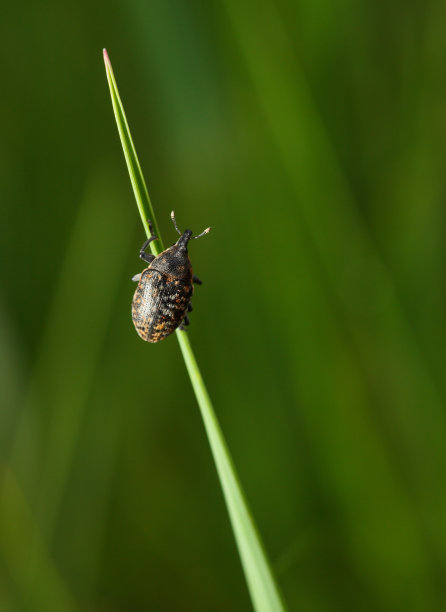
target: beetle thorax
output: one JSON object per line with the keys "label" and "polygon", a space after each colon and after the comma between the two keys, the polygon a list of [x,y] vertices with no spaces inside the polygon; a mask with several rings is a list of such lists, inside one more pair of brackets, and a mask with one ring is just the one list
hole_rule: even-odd
{"label": "beetle thorax", "polygon": [[190,282],[192,279],[192,267],[188,255],[187,248],[182,248],[175,244],[156,257],[149,267],[176,279]]}

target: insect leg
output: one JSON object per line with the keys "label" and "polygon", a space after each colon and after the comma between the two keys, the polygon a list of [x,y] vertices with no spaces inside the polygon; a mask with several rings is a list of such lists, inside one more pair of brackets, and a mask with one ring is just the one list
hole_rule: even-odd
{"label": "insect leg", "polygon": [[132,277],[132,281],[136,282],[140,282],[139,281],[141,277],[141,273],[140,273],[138,274],[137,274]]}
{"label": "insect leg", "polygon": [[153,226],[151,220],[147,219],[147,221],[150,231],[151,237],[154,237],[156,240],[156,236],[154,235]]}
{"label": "insect leg", "polygon": [[182,322],[179,327],[180,330],[183,331],[187,331],[187,327],[190,323],[189,319],[187,315],[186,314]]}
{"label": "insect leg", "polygon": [[157,239],[158,239],[156,235],[153,234],[153,228],[152,224],[150,220],[148,220],[148,223],[151,234],[150,238],[147,239],[143,244],[140,250],[140,254],[139,255],[142,260],[148,263],[151,263],[155,257],[154,255],[145,253],[145,250],[151,242]]}
{"label": "insect leg", "polygon": [[195,275],[193,275],[193,283],[200,285],[202,284],[202,281]]}
{"label": "insect leg", "polygon": [[153,235],[151,237],[144,242],[140,250],[140,251],[139,255],[142,260],[148,263],[151,263],[155,258],[155,256],[151,254],[145,253],[145,250],[152,241],[157,239],[157,237]]}
{"label": "insect leg", "polygon": [[151,254],[145,253],[144,250],[148,245],[148,244],[151,240],[152,239],[148,239],[144,244],[140,251],[140,255],[139,255],[142,260],[148,263],[151,263],[155,258],[155,256]]}

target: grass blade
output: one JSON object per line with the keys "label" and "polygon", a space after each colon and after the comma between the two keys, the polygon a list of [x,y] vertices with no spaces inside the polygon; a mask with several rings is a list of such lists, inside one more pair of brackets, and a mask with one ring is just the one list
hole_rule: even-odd
{"label": "grass blade", "polygon": [[[284,607],[267,558],[248,507],[229,452],[188,338],[186,334],[177,330],[177,336],[186,366],[202,416],[222,488],[252,601],[256,611],[269,612],[283,611]],[[146,219],[152,220],[156,235],[160,237],[159,231],[147,189],[133,143],[123,107],[118,91],[111,64],[106,50],[104,50],[104,59],[114,112],[137,204],[147,236],[151,236]],[[154,255],[159,253],[153,241],[150,246]]]}
{"label": "grass blade", "polygon": [[131,135],[122,103],[119,94],[111,64],[106,49],[103,50],[107,78],[115,116],[127,166],[129,173],[137,205],[146,234],[150,238],[150,230],[148,224],[148,218],[152,222],[154,233],[158,236],[158,240],[150,243],[151,250],[154,255],[158,255],[164,248],[160,232],[139,162]]}

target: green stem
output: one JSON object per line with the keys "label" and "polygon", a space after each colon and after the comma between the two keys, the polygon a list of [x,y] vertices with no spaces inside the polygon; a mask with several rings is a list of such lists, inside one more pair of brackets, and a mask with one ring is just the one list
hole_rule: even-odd
{"label": "green stem", "polygon": [[[208,393],[193,352],[188,336],[184,332],[177,330],[176,334],[203,419],[219,477],[254,608],[258,612],[282,612],[284,607],[267,558],[246,501],[229,452]],[[146,220],[151,219],[156,234],[160,239],[157,246],[153,241],[150,245],[153,254],[159,254],[158,247],[163,248],[159,230],[148,192],[134,146],[108,55],[104,48],[104,60],[116,120],[137,204],[147,236],[151,234]]]}
{"label": "green stem", "polygon": [[147,237],[151,235],[148,220],[152,222],[154,233],[158,236],[158,240],[150,242],[150,248],[153,254],[157,255],[164,250],[164,247],[159,229],[151,201],[135,149],[122,103],[119,94],[112,67],[106,49],[103,52],[107,78],[110,90],[113,108],[124,153],[136,201],[141,218]]}

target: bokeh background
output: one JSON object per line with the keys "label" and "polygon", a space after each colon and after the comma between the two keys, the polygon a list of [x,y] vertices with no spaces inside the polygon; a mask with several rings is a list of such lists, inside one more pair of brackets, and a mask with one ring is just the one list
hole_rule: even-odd
{"label": "bokeh background", "polygon": [[5,3],[0,23],[1,109],[0,173],[1,279],[0,310],[0,609],[4,612],[245,611],[251,606],[208,444],[175,337],[156,345],[144,344],[130,322],[131,276],[143,269],[137,253],[144,239],[114,121],[102,58],[102,47],[108,50],[165,243],[177,240],[169,216],[174,208],[179,225],[197,232],[212,224],[213,232],[190,247],[194,270],[205,282],[196,292],[189,334],[284,597],[291,611],[440,611],[446,609],[446,416],[445,412],[446,302],[446,4],[434,1],[193,0],[48,2]]}

